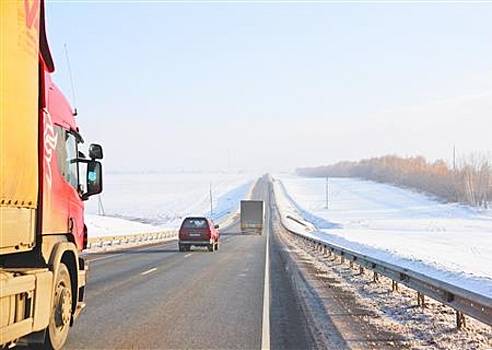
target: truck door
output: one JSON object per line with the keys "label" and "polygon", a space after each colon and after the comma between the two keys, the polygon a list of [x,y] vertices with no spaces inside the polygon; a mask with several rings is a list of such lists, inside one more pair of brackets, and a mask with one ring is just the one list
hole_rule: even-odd
{"label": "truck door", "polygon": [[72,233],[76,241],[78,246],[82,246],[83,232],[83,206],[80,194],[79,164],[77,160],[78,156],[78,143],[76,134],[74,132],[61,128],[57,129],[61,133],[64,143],[65,149],[64,170],[63,172],[67,187],[68,207],[68,231]]}

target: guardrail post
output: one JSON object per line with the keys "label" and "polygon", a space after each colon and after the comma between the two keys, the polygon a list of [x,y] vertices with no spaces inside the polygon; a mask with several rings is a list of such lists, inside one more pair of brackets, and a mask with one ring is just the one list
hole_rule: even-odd
{"label": "guardrail post", "polygon": [[420,307],[425,308],[425,298],[424,294],[423,294],[419,292],[417,292],[417,298],[418,306],[422,306]]}
{"label": "guardrail post", "polygon": [[398,291],[398,283],[394,280],[392,280],[392,292]]}
{"label": "guardrail post", "polygon": [[379,276],[377,272],[374,272],[373,275],[373,282],[377,283],[378,281],[379,283]]}
{"label": "guardrail post", "polygon": [[466,327],[466,322],[465,315],[461,312],[456,310],[456,323],[457,329],[461,329],[462,327]]}

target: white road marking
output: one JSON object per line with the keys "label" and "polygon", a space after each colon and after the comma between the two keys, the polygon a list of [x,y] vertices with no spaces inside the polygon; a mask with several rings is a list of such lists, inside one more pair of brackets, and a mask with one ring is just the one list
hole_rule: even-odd
{"label": "white road marking", "polygon": [[141,273],[141,275],[146,275],[157,270],[157,268],[153,267],[155,268],[152,268]]}
{"label": "white road marking", "polygon": [[116,254],[108,255],[92,259],[88,259],[87,262],[93,262],[101,260],[103,260],[114,257],[119,256],[124,254],[122,253],[118,254]]}
{"label": "white road marking", "polygon": [[270,318],[269,314],[270,306],[270,289],[269,266],[269,232],[270,230],[269,225],[270,219],[268,210],[266,220],[267,224],[265,225],[266,231],[266,244],[265,263],[264,282],[263,305],[262,330],[262,334],[261,349],[264,350],[270,349]]}
{"label": "white road marking", "polygon": [[189,254],[184,255],[184,258],[186,258],[192,255],[192,253],[187,253]]}

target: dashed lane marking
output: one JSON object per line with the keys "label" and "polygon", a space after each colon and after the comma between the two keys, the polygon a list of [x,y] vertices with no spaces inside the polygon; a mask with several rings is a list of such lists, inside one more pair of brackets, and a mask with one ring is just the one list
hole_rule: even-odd
{"label": "dashed lane marking", "polygon": [[157,268],[153,267],[155,268],[152,268],[141,273],[141,275],[146,275],[153,272],[157,270]]}

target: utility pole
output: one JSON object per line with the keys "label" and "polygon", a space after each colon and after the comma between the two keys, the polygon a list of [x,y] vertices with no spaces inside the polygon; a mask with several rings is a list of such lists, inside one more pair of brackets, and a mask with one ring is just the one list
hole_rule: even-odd
{"label": "utility pole", "polygon": [[457,146],[453,145],[453,171],[456,171],[456,147]]}
{"label": "utility pole", "polygon": [[325,209],[328,209],[329,199],[329,189],[328,187],[329,183],[329,179],[330,178],[326,177],[325,190],[325,197],[326,201],[325,205]]}
{"label": "utility pole", "polygon": [[98,195],[98,215],[100,215],[105,216],[105,212],[101,198],[101,195]]}
{"label": "utility pole", "polygon": [[213,213],[213,204],[212,187],[212,183],[210,182],[209,192],[210,202],[210,216],[212,219]]}

